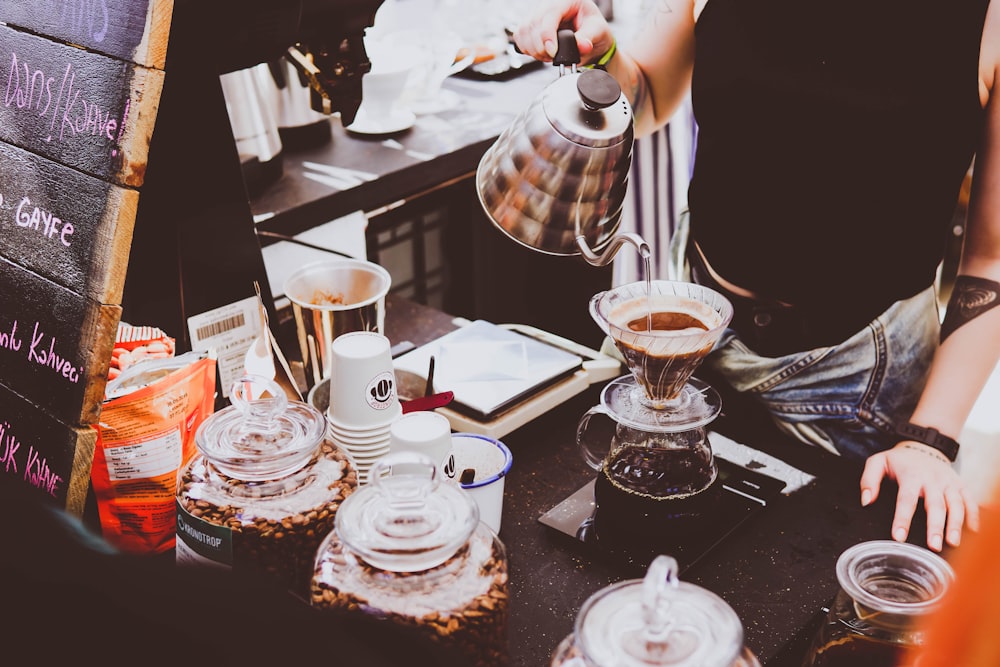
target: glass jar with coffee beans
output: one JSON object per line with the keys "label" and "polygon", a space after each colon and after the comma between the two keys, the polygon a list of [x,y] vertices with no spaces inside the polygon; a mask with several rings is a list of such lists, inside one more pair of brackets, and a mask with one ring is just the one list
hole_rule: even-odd
{"label": "glass jar with coffee beans", "polygon": [[283,390],[273,380],[247,375],[235,383],[230,394],[231,405],[208,417],[196,432],[197,455],[178,473],[176,560],[179,566],[222,566],[281,585],[306,601],[317,548],[332,530],[339,505],[358,487],[356,470],[349,456],[328,439],[325,416],[313,406],[287,399]]}
{"label": "glass jar with coffee beans", "polygon": [[315,608],[353,611],[386,619],[439,643],[464,664],[476,667],[499,667],[509,663],[507,630],[509,610],[508,567],[505,548],[495,533],[479,520],[478,506],[457,483],[439,480],[437,463],[419,452],[397,452],[381,458],[370,471],[369,482],[344,502],[335,519],[335,528],[318,550],[310,600]]}

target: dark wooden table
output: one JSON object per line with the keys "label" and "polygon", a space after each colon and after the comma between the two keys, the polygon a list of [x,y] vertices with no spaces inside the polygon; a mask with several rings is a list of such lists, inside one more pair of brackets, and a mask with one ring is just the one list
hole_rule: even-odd
{"label": "dark wooden table", "polygon": [[[750,518],[684,572],[681,578],[716,592],[734,608],[744,624],[746,643],[766,666],[795,666],[822,610],[838,590],[835,574],[836,559],[848,547],[860,541],[888,538],[894,494],[887,488],[878,502],[867,508],[860,507],[858,485],[860,468],[825,453],[786,441],[754,422],[754,418],[727,409],[712,427],[739,442],[766,452],[816,477],[814,482],[774,502]],[[541,516],[588,482],[594,474],[580,456],[575,440],[577,420],[598,400],[602,385],[596,385],[532,422],[502,438],[514,454],[514,463],[506,481],[501,537],[507,549],[511,568],[512,612],[510,639],[514,667],[544,667],[560,640],[570,632],[581,605],[594,592],[614,582],[635,577],[635,570],[539,522]],[[389,299],[386,318],[387,334],[392,341],[409,340],[418,345],[456,327],[450,315],[403,300]],[[913,533],[919,537],[923,528],[917,521]]]}

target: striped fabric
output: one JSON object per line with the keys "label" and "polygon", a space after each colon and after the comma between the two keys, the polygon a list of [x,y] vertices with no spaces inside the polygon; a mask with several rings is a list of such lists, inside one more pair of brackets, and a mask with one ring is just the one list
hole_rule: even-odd
{"label": "striped fabric", "polygon": [[[687,206],[687,190],[692,171],[697,130],[688,99],[678,110],[668,125],[655,133],[636,140],[633,151],[628,193],[624,204],[620,232],[636,232],[650,245],[652,252],[650,266],[653,279],[667,279],[668,245],[680,213]],[[615,258],[613,279],[615,286],[645,278],[640,259],[630,246],[623,248]]]}

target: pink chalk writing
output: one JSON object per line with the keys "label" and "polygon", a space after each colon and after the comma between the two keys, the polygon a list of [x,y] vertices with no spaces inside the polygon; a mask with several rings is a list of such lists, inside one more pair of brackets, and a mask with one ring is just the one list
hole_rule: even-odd
{"label": "pink chalk writing", "polygon": [[74,32],[78,35],[88,37],[98,43],[103,41],[107,34],[109,25],[109,12],[104,0],[63,0],[58,4],[62,5],[59,19],[62,25]]}
{"label": "pink chalk writing", "polygon": [[50,117],[49,131],[54,132],[56,123],[59,123],[58,139],[92,136],[114,142],[119,141],[130,107],[130,99],[126,98],[123,113],[101,107],[77,82],[76,74],[71,63],[67,64],[55,96],[52,95],[56,78],[41,68],[34,68],[18,58],[17,54],[12,52],[4,98],[4,106],[26,114],[35,114],[40,117]]}
{"label": "pink chalk writing", "polygon": [[30,347],[27,352],[28,360],[53,371],[75,384],[80,380],[82,369],[74,367],[69,360],[59,355],[56,351],[56,340],[55,336],[50,336],[47,350],[44,344],[46,335],[40,328],[40,323],[36,322],[32,336]]}
{"label": "pink chalk writing", "polygon": [[5,472],[10,473],[17,473],[18,469],[15,456],[21,445],[11,430],[9,422],[4,421],[0,426],[0,453],[0,465],[4,466]]}
{"label": "pink chalk writing", "polygon": [[32,207],[29,197],[24,196],[15,212],[15,223],[19,227],[36,231],[46,238],[56,240],[66,247],[71,245],[68,239],[74,233],[74,226],[70,223],[63,221],[52,213],[38,207]]}
{"label": "pink chalk writing", "polygon": [[62,477],[54,473],[48,466],[47,461],[33,446],[29,446],[27,463],[24,473],[24,480],[33,486],[43,490],[55,497],[59,486],[63,481]]}
{"label": "pink chalk writing", "polygon": [[17,322],[15,319],[12,324],[9,332],[6,331],[0,332],[0,348],[2,348],[14,351],[20,351],[22,343],[21,339],[17,337]]}

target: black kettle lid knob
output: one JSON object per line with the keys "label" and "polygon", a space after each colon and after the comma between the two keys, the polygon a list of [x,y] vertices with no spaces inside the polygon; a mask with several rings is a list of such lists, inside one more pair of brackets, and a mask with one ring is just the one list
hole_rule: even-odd
{"label": "black kettle lid knob", "polygon": [[574,31],[567,29],[560,29],[557,34],[557,51],[553,59],[553,65],[572,65],[579,64],[581,59]]}
{"label": "black kettle lid knob", "polygon": [[591,69],[581,73],[577,80],[577,91],[584,104],[589,108],[595,110],[607,108],[619,100],[621,93],[621,88],[615,79],[605,71],[597,69]]}

